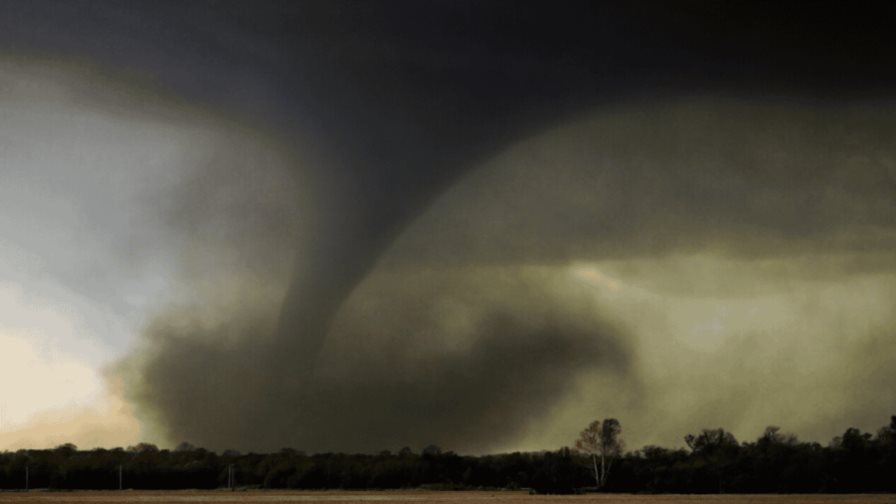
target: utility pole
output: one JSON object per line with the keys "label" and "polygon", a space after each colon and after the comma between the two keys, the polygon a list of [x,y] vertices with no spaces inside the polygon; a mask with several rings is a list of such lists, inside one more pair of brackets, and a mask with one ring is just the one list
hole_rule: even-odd
{"label": "utility pole", "polygon": [[118,489],[119,491],[123,490],[123,468],[122,464],[119,464],[118,471]]}
{"label": "utility pole", "polygon": [[29,466],[27,462],[25,465],[25,491],[29,491]]}

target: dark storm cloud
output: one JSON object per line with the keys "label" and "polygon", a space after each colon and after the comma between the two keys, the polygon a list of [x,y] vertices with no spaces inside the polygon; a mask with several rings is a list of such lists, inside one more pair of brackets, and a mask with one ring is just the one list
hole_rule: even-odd
{"label": "dark storm cloud", "polygon": [[[141,356],[137,396],[144,412],[157,417],[165,436],[215,446],[266,447],[289,444],[310,449],[375,449],[433,442],[461,450],[477,451],[504,446],[565,404],[581,376],[609,372],[638,404],[606,403],[629,415],[638,432],[674,436],[709,417],[749,433],[790,403],[792,420],[811,410],[809,401],[781,403],[780,383],[799,383],[802,397],[817,400],[820,394],[795,374],[799,368],[778,353],[800,354],[800,361],[822,362],[832,354],[830,342],[841,336],[863,345],[868,337],[861,320],[887,320],[875,304],[849,308],[842,300],[860,294],[892,300],[886,275],[893,270],[892,250],[896,209],[892,203],[894,122],[884,101],[872,109],[860,104],[788,105],[695,99],[625,107],[552,130],[512,147],[446,191],[395,240],[378,265],[341,305],[312,364],[296,354],[296,347],[277,340],[271,297],[260,287],[277,289],[277,278],[235,283],[239,293],[220,305],[214,299],[223,293],[199,293],[196,300],[210,309],[207,319],[189,309],[164,313],[149,330],[149,351]],[[751,326],[750,316],[722,316],[724,330],[705,341],[747,334],[710,356],[678,355],[695,366],[664,377],[644,365],[644,346],[661,348],[697,322],[665,325],[663,316],[699,317],[706,312],[753,310],[776,322],[760,329]],[[673,296],[659,303],[671,312],[664,316],[654,308],[625,316],[597,303],[594,292],[565,277],[573,261],[611,261],[610,274]],[[873,416],[866,400],[834,394],[836,384],[858,359],[846,357],[826,373],[828,420],[856,409],[862,422]],[[660,430],[639,419],[647,407],[666,407],[683,393],[699,394],[703,402],[675,412]],[[783,336],[774,353],[746,350],[764,345],[756,330]],[[803,431],[823,437],[816,419],[799,418]],[[812,281],[839,284],[840,295],[805,285]],[[696,259],[679,265],[666,257],[696,254]],[[805,296],[819,296],[828,306],[806,306]],[[618,282],[588,275],[612,289],[623,288]],[[825,320],[836,320],[847,336],[826,327]],[[349,428],[359,417],[365,420],[360,432]],[[618,395],[613,388],[593,390],[594,394]],[[806,339],[810,320],[816,340]],[[782,314],[797,313],[798,324]],[[533,265],[548,265],[540,275]],[[709,306],[692,305],[705,297]]]}
{"label": "dark storm cloud", "polygon": [[481,452],[512,441],[547,415],[566,394],[572,379],[586,369],[604,369],[608,374],[626,376],[629,372],[629,350],[624,331],[605,320],[589,303],[585,292],[570,292],[551,287],[551,276],[514,271],[504,272],[489,270],[405,276],[373,275],[349,301],[336,322],[313,375],[299,367],[303,361],[284,354],[283,345],[271,337],[271,317],[252,291],[224,317],[204,323],[191,311],[169,312],[148,329],[149,351],[137,356],[141,374],[136,392],[145,413],[160,416],[164,436],[193,440],[206,446],[272,450],[285,445],[314,450],[376,450],[410,445],[416,448],[432,443],[467,452]]}
{"label": "dark storm cloud", "polygon": [[[889,253],[896,245],[896,148],[896,102],[786,102],[692,97],[599,109],[591,117],[572,122],[516,144],[440,196],[394,245],[395,253],[387,257],[389,264],[518,263],[635,258],[707,251],[745,258],[793,257],[823,251],[828,254],[858,255],[865,268],[885,269],[893,266]],[[862,270],[861,266],[843,259],[842,269]]]}
{"label": "dark storm cloud", "polygon": [[[363,405],[382,440],[397,440],[404,431],[421,438],[425,424],[440,427],[433,437],[471,446],[493,432],[482,422],[507,410],[508,433],[522,428],[509,397],[520,386],[543,382],[551,388],[531,393],[532,402],[546,408],[586,364],[575,355],[628,372],[623,331],[613,330],[602,318],[568,312],[553,299],[484,305],[471,353],[418,363],[375,358],[358,376],[353,368],[319,382],[333,317],[351,317],[346,301],[401,230],[453,182],[509,143],[584,110],[649,94],[665,98],[682,93],[747,93],[753,96],[868,96],[888,87],[896,71],[885,58],[893,44],[885,21],[893,6],[848,7],[846,3],[794,3],[784,7],[763,3],[566,3],[553,9],[538,3],[496,2],[269,2],[256,9],[240,2],[140,2],[124,4],[6,1],[0,23],[0,41],[9,51],[79,60],[155,86],[192,105],[277,131],[279,140],[297,138],[317,149],[314,163],[293,168],[304,184],[297,217],[293,275],[279,311],[272,308],[266,273],[236,289],[253,300],[219,307],[213,293],[195,289],[214,313],[199,322],[171,311],[150,327],[147,353],[140,357],[134,393],[169,437],[216,445],[232,443],[270,447],[282,442],[338,445],[332,429],[355,404]],[[704,229],[755,225],[783,235],[799,227],[777,198],[790,193],[771,191],[771,209],[781,204],[786,223],[761,200],[728,206],[731,196],[778,183],[777,174],[723,173],[718,182],[732,185],[719,191],[712,171],[685,165],[693,159],[678,152],[683,141],[738,150],[736,126],[723,128],[731,137],[711,138],[714,123],[684,118],[681,126],[704,128],[710,139],[684,138],[674,130],[652,131],[647,120],[628,129],[621,119],[620,147],[609,146],[609,159],[636,160],[630,173],[614,184],[623,188],[622,214],[594,229],[590,218],[620,209],[590,206],[544,238],[557,249],[487,244],[480,253],[512,251],[514,261],[570,259],[595,235],[619,256],[632,249],[653,252],[696,232],[695,248],[716,242]],[[214,196],[204,179],[184,194],[178,226],[188,226]],[[255,238],[250,228],[245,234],[216,234],[254,244],[235,247],[251,255],[249,268],[283,251]],[[434,402],[417,420],[399,410],[439,394],[464,402],[449,410]],[[439,419],[452,411],[477,416],[459,439]],[[433,371],[432,380],[414,383],[386,371],[417,365]],[[549,229],[556,215],[546,206],[535,209],[536,229]],[[865,212],[874,224],[892,214],[886,205]],[[692,229],[690,216],[708,209],[720,211]],[[667,170],[654,161],[665,154],[684,163]],[[650,145],[645,166],[637,163],[641,146],[632,134]],[[410,338],[425,328],[397,327],[398,338]],[[785,180],[812,179],[814,172],[788,171]],[[825,234],[829,226],[809,221],[807,234]],[[370,335],[353,326],[341,329],[362,341]],[[720,201],[704,208],[690,204],[706,196]],[[546,310],[543,321],[527,321],[526,314]],[[540,239],[525,227],[512,237]],[[519,368],[531,370],[524,385],[516,380]],[[696,159],[700,163],[730,157],[724,153]],[[690,179],[706,175],[711,191]],[[489,367],[501,355],[507,355],[506,367]],[[655,196],[656,206],[629,203]],[[454,376],[462,362],[469,370],[468,376]],[[472,286],[471,300],[487,287]],[[658,220],[650,215],[659,210],[671,214]],[[748,172],[762,162],[743,164]],[[649,182],[627,187],[630,180]]]}

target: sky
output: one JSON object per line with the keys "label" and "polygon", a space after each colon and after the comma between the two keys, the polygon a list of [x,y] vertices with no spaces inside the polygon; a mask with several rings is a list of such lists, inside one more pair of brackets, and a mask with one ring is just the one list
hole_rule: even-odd
{"label": "sky", "polygon": [[685,433],[722,426],[742,440],[754,439],[770,424],[823,444],[852,425],[873,432],[894,413],[896,262],[896,104],[888,3],[766,2],[390,2],[114,2],[2,0],[0,35],[0,450],[75,444],[81,447],[189,443],[219,450],[374,451],[433,445],[465,453],[551,449],[570,444],[591,420],[618,417],[631,450],[649,444],[680,447]]}

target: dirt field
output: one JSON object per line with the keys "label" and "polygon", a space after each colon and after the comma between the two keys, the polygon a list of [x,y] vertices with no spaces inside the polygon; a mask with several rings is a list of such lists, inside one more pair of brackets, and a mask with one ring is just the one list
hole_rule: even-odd
{"label": "dirt field", "polygon": [[522,492],[431,492],[409,491],[371,492],[290,492],[268,491],[235,492],[217,491],[196,491],[148,492],[144,491],[104,492],[45,492],[35,491],[27,493],[10,492],[0,493],[0,503],[51,503],[55,504],[130,503],[168,504],[197,502],[206,503],[252,503],[305,502],[350,503],[366,502],[397,503],[429,502],[474,504],[499,503],[529,503],[534,504],[564,501],[579,503],[612,504],[785,504],[896,504],[896,495],[651,495],[532,496]]}

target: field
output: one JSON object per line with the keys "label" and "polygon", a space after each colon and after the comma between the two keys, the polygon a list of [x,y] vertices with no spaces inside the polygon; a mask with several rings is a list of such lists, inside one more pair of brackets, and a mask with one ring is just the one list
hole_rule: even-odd
{"label": "field", "polygon": [[0,492],[0,503],[50,503],[54,504],[137,503],[166,504],[199,502],[204,503],[283,503],[298,502],[353,503],[363,502],[398,503],[428,502],[473,504],[500,503],[529,503],[533,504],[561,502],[607,504],[797,504],[896,504],[896,495],[658,495],[596,495],[562,496],[529,495],[524,492],[499,491],[493,492],[446,492],[400,491],[378,492],[301,492],[267,491],[234,492],[218,491],[157,491],[45,492],[36,491],[32,492]]}

